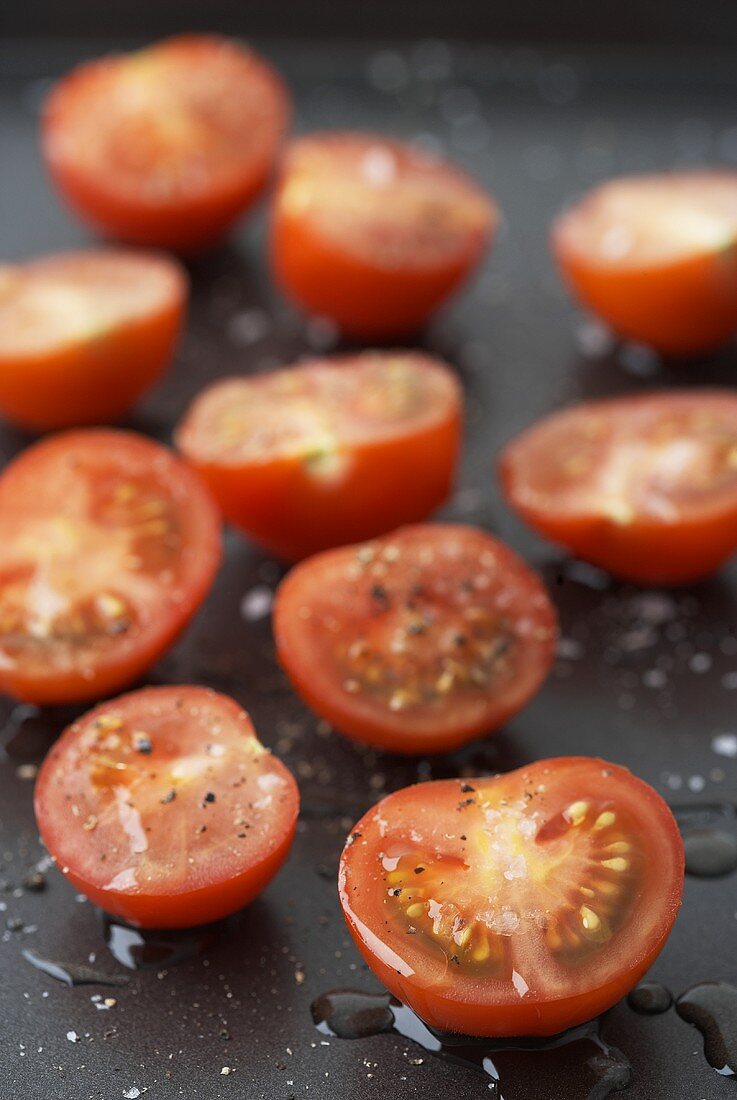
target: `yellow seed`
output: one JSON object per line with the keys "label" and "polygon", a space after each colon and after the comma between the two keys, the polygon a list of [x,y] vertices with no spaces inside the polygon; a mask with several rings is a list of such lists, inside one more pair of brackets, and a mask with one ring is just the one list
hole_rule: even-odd
{"label": "yellow seed", "polygon": [[473,960],[477,962],[482,962],[489,958],[490,952],[490,948],[488,942],[485,937],[482,941],[476,944],[471,953]]}
{"label": "yellow seed", "polygon": [[560,949],[562,945],[562,939],[556,927],[551,927],[547,929],[546,940],[549,947],[554,951]]}
{"label": "yellow seed", "polygon": [[563,812],[563,816],[569,824],[576,826],[580,825],[585,820],[590,808],[590,803],[583,801],[578,801],[573,803]]}
{"label": "yellow seed", "polygon": [[423,914],[425,910],[424,903],[420,902],[412,903],[406,910],[407,917],[414,918]]}
{"label": "yellow seed", "polygon": [[624,841],[616,841],[606,846],[606,851],[619,855],[620,855],[630,852],[630,845]]}
{"label": "yellow seed", "polygon": [[96,724],[97,728],[106,732],[110,732],[121,729],[124,723],[121,718],[108,714],[102,714],[96,720]]}
{"label": "yellow seed", "polygon": [[455,681],[455,674],[453,670],[446,668],[437,680],[435,686],[436,690],[441,694],[447,694],[451,689]]}
{"label": "yellow seed", "polygon": [[583,905],[579,911],[582,924],[585,930],[591,932],[595,932],[599,930],[601,926],[601,921],[597,914],[587,906]]}
{"label": "yellow seed", "polygon": [[611,811],[604,811],[598,816],[594,825],[594,830],[602,830],[610,827],[616,822],[616,815]]}
{"label": "yellow seed", "polygon": [[587,887],[581,886],[579,891],[585,896],[591,898],[595,897],[595,891]]}
{"label": "yellow seed", "polygon": [[601,861],[601,865],[606,868],[619,873],[629,870],[630,864],[627,859],[619,856]]}
{"label": "yellow seed", "polygon": [[386,879],[387,883],[391,885],[396,885],[403,881],[404,876],[403,873],[397,870],[395,870],[387,874]]}
{"label": "yellow seed", "polygon": [[619,888],[614,882],[603,880],[595,880],[592,884],[597,894],[608,896],[615,894]]}
{"label": "yellow seed", "polygon": [[453,937],[456,944],[461,948],[465,948],[470,940],[473,930],[473,925],[468,925],[457,933]]}
{"label": "yellow seed", "polygon": [[124,602],[116,596],[109,593],[100,593],[96,599],[96,603],[101,613],[105,618],[112,619],[118,619],[124,616],[126,612],[126,606]]}
{"label": "yellow seed", "polygon": [[88,818],[85,821],[82,826],[85,831],[92,831],[96,828],[98,821],[97,817],[93,814],[90,814]]}

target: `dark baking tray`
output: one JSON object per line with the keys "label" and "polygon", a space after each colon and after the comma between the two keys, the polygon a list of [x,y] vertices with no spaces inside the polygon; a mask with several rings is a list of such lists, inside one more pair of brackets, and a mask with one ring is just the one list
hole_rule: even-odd
{"label": "dark baking tray", "polygon": [[[545,236],[553,212],[584,187],[612,173],[737,158],[737,67],[732,53],[574,51],[474,43],[322,44],[306,39],[261,43],[293,85],[299,129],[348,126],[382,129],[439,143],[491,187],[505,214],[497,245],[475,284],[424,337],[424,344],[456,365],[468,393],[467,445],[458,495],[443,514],[495,530],[543,570],[561,614],[564,639],[556,669],[537,699],[498,736],[437,760],[405,761],[355,748],[319,725],[290,692],[275,663],[268,619],[248,620],[240,605],[255,588],[273,589],[281,570],[232,534],[226,540],[226,560],[211,596],[189,632],[151,672],[151,682],[201,682],[231,693],[249,709],[261,736],[300,778],[303,808],[295,850],[280,876],[258,901],[189,961],[132,973],[125,988],[66,987],[30,967],[21,950],[123,974],[105,945],[99,915],[52,870],[44,893],[24,892],[21,880],[40,855],[24,765],[36,763],[69,716],[0,706],[0,875],[8,929],[0,934],[0,1098],[117,1098],[133,1087],[153,1098],[444,1096],[489,1096],[483,1077],[426,1055],[393,1035],[355,1041],[327,1040],[312,1027],[310,1004],[333,986],[377,987],[348,940],[336,901],[334,871],[346,829],[380,795],[417,779],[507,769],[542,756],[585,752],[623,762],[678,804],[711,802],[731,830],[737,761],[714,753],[712,738],[735,727],[737,573],[732,569],[692,591],[644,594],[569,563],[527,533],[501,503],[492,472],[492,456],[503,441],[542,412],[583,397],[679,385],[734,382],[737,359],[733,351],[692,365],[662,366],[640,350],[613,348],[569,306],[549,260]],[[171,374],[137,409],[129,426],[165,441],[191,397],[213,377],[268,368],[330,345],[329,333],[318,325],[305,326],[273,293],[264,268],[262,212],[221,249],[192,265],[193,297],[189,327]],[[35,40],[0,45],[0,249],[7,260],[76,245],[86,239],[49,193],[37,152],[38,107],[50,80],[74,62],[116,42]],[[704,1060],[701,1036],[672,1012],[649,1020],[620,1003],[603,1021],[604,1034],[633,1064],[632,1100],[717,1100],[734,1096],[734,1082],[717,1075]],[[735,878],[687,879],[684,909],[653,974],[678,993],[696,981],[737,979]],[[518,1064],[506,1100],[577,1100],[567,1071],[548,1073],[536,1055]],[[5,461],[30,440],[7,427],[0,431],[0,454]],[[91,997],[113,994],[117,1005],[100,1012]]]}

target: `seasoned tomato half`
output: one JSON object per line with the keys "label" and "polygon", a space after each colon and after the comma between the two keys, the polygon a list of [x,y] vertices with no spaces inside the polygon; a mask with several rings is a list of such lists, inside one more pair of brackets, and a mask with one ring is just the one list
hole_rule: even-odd
{"label": "seasoned tomato half", "polygon": [[209,485],[226,518],[277,556],[292,561],[323,549],[379,535],[403,523],[423,519],[446,499],[451,489],[460,442],[462,398],[459,384],[447,366],[426,356],[404,352],[366,352],[359,355],[316,361],[262,375],[216,382],[198,397],[177,432],[177,446]]}
{"label": "seasoned tomato half", "polygon": [[272,213],[270,252],[274,275],[287,296],[309,313],[330,317],[346,334],[390,337],[416,331],[478,264],[491,239],[498,218],[491,197],[454,165],[382,135],[346,132],[312,134],[293,143],[285,158]]}
{"label": "seasoned tomato half", "polygon": [[181,35],[129,54],[107,57],[81,65],[56,85],[47,101],[43,117],[43,152],[49,171],[63,197],[87,221],[107,235],[133,243],[153,245],[188,252],[213,244],[252,203],[267,182],[289,119],[288,93],[275,71],[252,51],[227,39],[203,35]]}
{"label": "seasoned tomato half", "polygon": [[167,928],[191,926],[222,918],[245,905],[261,892],[285,861],[295,832],[299,800],[297,785],[289,771],[258,740],[248,715],[231,699],[203,687],[150,687],[97,706],[66,730],[50,751],[40,771],[35,790],[35,811],[41,836],[57,865],[74,887],[103,909],[141,927]]}
{"label": "seasoned tomato half", "polygon": [[182,267],[173,260],[159,254],[109,249],[59,254],[22,264],[0,266],[0,412],[23,427],[44,430],[103,422],[120,418],[143,392],[156,381],[170,362],[180,329],[187,296],[187,281]]}
{"label": "seasoned tomato half", "polygon": [[715,571],[737,548],[737,394],[729,391],[692,390],[595,401],[576,406],[543,419],[507,445],[501,456],[500,471],[503,489],[511,505],[539,532],[571,550],[575,554],[622,577],[639,583],[680,584],[704,577]]}
{"label": "seasoned tomato half", "polygon": [[208,593],[220,559],[219,519],[215,505],[195,473],[161,445],[131,433],[106,430],[85,430],[53,436],[29,448],[7,466],[0,479],[0,690],[37,704],[59,704],[89,699],[113,692],[140,676],[176,638]]}
{"label": "seasoned tomato half", "polygon": [[403,528],[375,542],[323,552],[293,569],[279,587],[273,614],[278,657],[299,694],[319,714],[351,738],[395,752],[409,754],[448,750],[498,727],[526,704],[545,680],[553,658],[557,617],[539,578],[509,548],[477,528],[448,525],[419,525]]}
{"label": "seasoned tomato half", "polygon": [[339,874],[340,899],[350,932],[370,968],[387,988],[433,1027],[452,1032],[483,1036],[551,1035],[585,1021],[608,1009],[634,986],[661,951],[679,910],[683,885],[684,853],[678,829],[668,806],[653,789],[621,767],[588,757],[551,759],[493,778],[434,781],[400,790],[383,799],[358,822],[343,851]]}
{"label": "seasoned tomato half", "polygon": [[552,234],[553,252],[574,294],[622,336],[646,343],[667,355],[688,356],[714,349],[727,342],[737,330],[737,171],[687,171],[658,175],[620,178],[600,186],[555,221]]}

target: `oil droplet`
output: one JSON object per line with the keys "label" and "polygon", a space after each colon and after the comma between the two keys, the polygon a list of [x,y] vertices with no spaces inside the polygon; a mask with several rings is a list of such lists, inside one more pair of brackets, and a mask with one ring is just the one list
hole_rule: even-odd
{"label": "oil droplet", "polygon": [[647,1015],[657,1015],[665,1012],[671,1007],[673,1000],[671,992],[662,984],[655,982],[643,982],[629,993],[627,1000],[631,1009],[640,1014]]}
{"label": "oil droplet", "polygon": [[337,988],[320,996],[312,1004],[313,1021],[322,1034],[337,1038],[358,1039],[381,1034],[394,1034],[415,1042],[427,1052],[485,1074],[490,1094],[497,1100],[504,1100],[503,1088],[508,1099],[525,1094],[531,1079],[536,1080],[540,1095],[554,1095],[559,1080],[566,1080],[567,1100],[604,1100],[614,1093],[627,1089],[633,1081],[632,1068],[623,1054],[603,1040],[596,1020],[551,1038],[484,1039],[438,1032],[425,1025],[413,1011],[387,993],[368,993]]}
{"label": "oil droplet", "polygon": [[69,986],[75,986],[89,984],[95,984],[111,986],[122,986],[128,983],[128,977],[124,975],[110,975],[99,972],[85,965],[70,964],[44,958],[31,949],[24,949],[21,954],[30,964],[43,973]]}
{"label": "oil droplet", "polygon": [[735,1076],[737,1072],[737,988],[723,981],[694,985],[676,1000],[676,1010],[681,1018],[696,1027],[703,1036],[705,1057],[711,1066],[722,1076]]}
{"label": "oil droplet", "polygon": [[134,970],[167,967],[197,956],[215,939],[217,925],[178,930],[154,930],[135,928],[102,913],[104,939],[112,955],[121,965]]}
{"label": "oil droplet", "polygon": [[712,827],[706,826],[692,829],[683,833],[686,872],[697,877],[720,877],[728,874],[737,869],[737,838],[724,830]]}

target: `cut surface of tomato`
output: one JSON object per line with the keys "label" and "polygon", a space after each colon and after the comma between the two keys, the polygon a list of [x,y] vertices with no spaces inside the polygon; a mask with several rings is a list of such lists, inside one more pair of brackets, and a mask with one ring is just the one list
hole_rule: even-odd
{"label": "cut surface of tomato", "polygon": [[107,57],[79,66],[52,90],[43,115],[43,152],[53,180],[73,208],[104,233],[129,242],[192,251],[214,243],[261,192],[272,169],[288,121],[289,97],[277,73],[251,50],[226,39],[204,35],[182,35],[129,54]]}
{"label": "cut surface of tomato", "polygon": [[622,336],[648,344],[665,354],[688,356],[718,348],[737,332],[737,171],[689,171],[668,174],[617,179],[599,187],[554,222],[552,238],[556,258],[575,295]]}
{"label": "cut surface of tomato", "polygon": [[317,713],[353,739],[404,754],[446,751],[496,728],[522,708],[542,684],[553,659],[557,616],[538,577],[506,546],[480,530],[458,525],[418,525],[403,528],[374,542],[323,552],[293,569],[279,587],[273,612],[278,657],[300,695]]}
{"label": "cut surface of tomato", "polygon": [[501,454],[500,475],[507,499],[531,526],[577,555],[620,576],[641,583],[682,584],[711,574],[737,549],[737,394],[729,391],[691,390],[593,401],[548,416],[510,442]]}
{"label": "cut surface of tomato", "polygon": [[346,132],[311,134],[293,143],[285,157],[272,215],[270,253],[275,276],[285,293],[307,312],[332,318],[344,332],[355,335],[391,337],[417,330],[477,265],[491,239],[497,220],[496,208],[486,192],[454,165],[382,135]]}
{"label": "cut surface of tomato", "polygon": [[279,557],[292,561],[323,549],[372,537],[404,523],[423,519],[450,494],[460,442],[462,401],[460,386],[449,369],[437,360],[408,352],[367,352],[357,355],[317,361],[256,376],[216,382],[198,397],[176,434],[179,449],[208,484],[227,519]]}
{"label": "cut surface of tomato", "polygon": [[681,837],[669,807],[653,789],[621,767],[588,757],[546,760],[494,778],[431,781],[395,792],[374,806],[355,827],[342,854],[339,875],[340,899],[348,927],[366,962],[386,987],[431,1026],[457,1033],[488,1036],[551,1035],[581,1023],[608,1009],[637,983],[662,949],[678,912],[683,887],[684,859]]}
{"label": "cut surface of tomato", "polygon": [[187,293],[186,274],[177,262],[162,255],[113,249],[57,254],[23,264],[0,266],[0,412],[23,427],[43,430],[88,424],[118,418],[157,380],[171,359],[182,322]]}
{"label": "cut surface of tomato", "polygon": [[295,831],[299,800],[297,784],[286,767],[261,744],[247,715],[234,700],[203,687],[175,686],[144,689],[100,705],[69,727],[50,751],[40,771],[35,790],[35,810],[41,836],[56,863],[75,888],[109,912],[139,926],[165,928],[194,926],[226,916],[250,902],[265,887],[286,859]]}
{"label": "cut surface of tomato", "polygon": [[214,503],[194,472],[161,445],[132,433],[92,429],[55,435],[29,448],[7,466],[0,479],[0,541],[4,549],[0,571],[0,690],[38,704],[75,702],[114,692],[142,674],[176,638],[197,609],[211,586],[220,558],[219,518]]}

